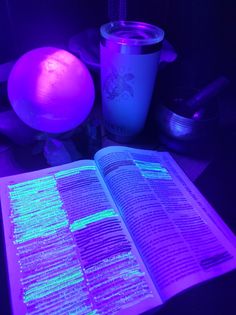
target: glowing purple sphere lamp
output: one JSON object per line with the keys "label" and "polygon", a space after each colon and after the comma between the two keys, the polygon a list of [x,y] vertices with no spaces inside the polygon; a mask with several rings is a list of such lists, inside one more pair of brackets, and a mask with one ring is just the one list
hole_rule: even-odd
{"label": "glowing purple sphere lamp", "polygon": [[14,110],[21,120],[32,128],[49,133],[62,133],[73,129],[82,123],[88,116],[92,108],[95,96],[94,86],[92,78],[87,68],[80,60],[70,53],[64,50],[51,47],[45,47],[31,50],[25,54],[16,62],[10,74],[8,82],[8,93],[9,99]]}

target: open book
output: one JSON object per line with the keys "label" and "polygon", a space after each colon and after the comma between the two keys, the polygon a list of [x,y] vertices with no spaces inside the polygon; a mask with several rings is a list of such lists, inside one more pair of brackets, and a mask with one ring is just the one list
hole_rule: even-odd
{"label": "open book", "polygon": [[121,314],[136,315],[159,306],[174,295],[194,285],[232,270],[236,267],[236,240],[233,234],[182,171],[168,153],[134,149],[116,146],[103,149],[97,152],[94,159],[75,162],[61,166],[4,178],[1,179],[1,200],[12,308],[13,315],[36,315],[43,314],[58,315],[71,314],[75,315]]}

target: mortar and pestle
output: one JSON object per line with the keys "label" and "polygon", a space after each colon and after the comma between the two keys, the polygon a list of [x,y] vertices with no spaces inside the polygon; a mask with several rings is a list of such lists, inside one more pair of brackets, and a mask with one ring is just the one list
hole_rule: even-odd
{"label": "mortar and pestle", "polygon": [[215,98],[221,92],[222,92],[229,83],[229,81],[226,77],[221,76],[199,91],[188,89],[179,88],[171,97],[164,102],[158,105],[155,115],[155,119],[157,127],[159,142],[169,149],[179,153],[195,155],[202,155],[211,152],[217,143],[219,127],[219,119],[217,102]]}

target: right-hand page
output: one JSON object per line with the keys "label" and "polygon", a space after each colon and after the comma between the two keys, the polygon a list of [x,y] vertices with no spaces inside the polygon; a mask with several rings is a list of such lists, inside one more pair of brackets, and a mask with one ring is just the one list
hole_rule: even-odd
{"label": "right-hand page", "polygon": [[114,199],[137,247],[149,271],[152,278],[164,300],[193,285],[225,273],[236,268],[236,238],[205,199],[187,177],[168,153],[134,149],[123,147],[110,147],[101,150],[95,155],[95,160]]}

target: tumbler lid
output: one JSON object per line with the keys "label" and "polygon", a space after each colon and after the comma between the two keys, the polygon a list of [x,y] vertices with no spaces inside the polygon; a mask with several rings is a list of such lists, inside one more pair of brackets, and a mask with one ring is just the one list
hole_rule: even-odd
{"label": "tumbler lid", "polygon": [[161,46],[164,36],[164,31],[160,28],[156,26],[147,23],[134,21],[114,21],[101,26],[100,31],[102,37],[101,40],[102,45],[108,47],[113,50],[117,51],[121,53],[149,53],[154,52],[160,50]]}

